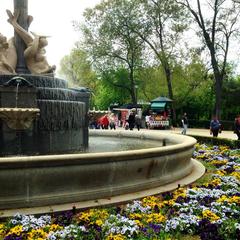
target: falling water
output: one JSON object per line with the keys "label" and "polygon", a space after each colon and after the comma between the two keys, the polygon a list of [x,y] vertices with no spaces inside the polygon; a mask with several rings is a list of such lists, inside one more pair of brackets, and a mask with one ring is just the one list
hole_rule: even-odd
{"label": "falling water", "polygon": [[16,96],[15,100],[16,98],[16,104],[15,106],[17,109],[18,105],[18,91],[20,82],[18,81],[17,80],[16,91]]}

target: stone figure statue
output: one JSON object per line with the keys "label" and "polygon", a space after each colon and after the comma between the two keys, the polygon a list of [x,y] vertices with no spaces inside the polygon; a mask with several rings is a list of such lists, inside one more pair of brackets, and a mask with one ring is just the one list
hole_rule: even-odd
{"label": "stone figure statue", "polygon": [[53,73],[56,68],[55,65],[51,66],[48,63],[45,56],[45,52],[46,52],[44,48],[46,47],[48,43],[47,40],[47,36],[40,36],[36,34],[31,32],[33,36],[33,37],[24,29],[17,23],[17,17],[18,13],[14,13],[14,16],[9,9],[8,11],[7,9],[7,13],[9,17],[8,21],[14,28],[14,29],[24,42],[25,43],[27,47],[24,52],[24,55],[27,67],[32,74],[42,74]]}
{"label": "stone figure statue", "polygon": [[14,43],[14,39],[12,38],[8,41],[7,42],[7,38],[0,33],[0,74],[14,74],[17,62],[17,56],[16,49]]}

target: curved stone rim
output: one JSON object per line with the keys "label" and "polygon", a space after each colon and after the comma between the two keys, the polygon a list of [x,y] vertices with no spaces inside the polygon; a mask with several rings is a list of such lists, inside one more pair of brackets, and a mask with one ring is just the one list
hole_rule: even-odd
{"label": "curved stone rim", "polygon": [[52,155],[46,155],[30,156],[32,157],[26,156],[8,157],[0,158],[0,163],[4,163],[15,164],[20,161],[22,163],[26,161],[28,164],[30,159],[32,163],[33,162],[43,162],[51,160],[53,164],[54,163],[60,162],[68,158],[69,161],[73,161],[82,160],[86,159],[87,161],[91,160],[95,160],[99,162],[103,159],[109,158],[116,157],[116,160],[120,160],[125,157],[129,157],[130,154],[135,156],[138,155],[144,156],[145,155],[152,154],[152,155],[161,153],[163,155],[167,154],[172,151],[177,152],[182,150],[179,149],[185,149],[192,148],[193,145],[197,143],[196,139],[192,138],[193,137],[179,135],[168,133],[162,133],[158,134],[154,132],[149,133],[145,131],[143,132],[138,132],[132,131],[134,132],[120,130],[116,131],[96,130],[89,130],[89,136],[127,137],[147,139],[156,140],[170,139],[175,144],[170,146],[149,148],[143,149],[131,150],[111,152],[89,153],[64,154]]}
{"label": "curved stone rim", "polygon": [[71,210],[73,207],[79,210],[94,207],[100,207],[107,206],[115,204],[121,204],[148,196],[155,195],[165,192],[176,190],[179,186],[183,187],[192,183],[203,176],[205,172],[205,167],[198,161],[192,158],[193,165],[193,169],[191,173],[187,176],[174,182],[158,187],[133,193],[120,195],[109,198],[99,199],[92,201],[72,202],[72,203],[47,206],[39,207],[25,208],[21,208],[4,210],[0,210],[0,218],[5,218],[13,216],[17,213],[29,215],[30,214],[46,214],[55,212],[59,212]]}
{"label": "curved stone rim", "polygon": [[93,153],[37,156],[0,158],[0,167],[1,171],[0,180],[0,212],[9,209],[24,208],[45,209],[53,206],[83,202],[90,201],[94,202],[100,199],[108,199],[117,196],[129,195],[168,185],[174,182],[178,182],[192,174],[194,167],[194,162],[191,158],[194,145],[196,142],[195,138],[180,135],[148,132],[146,131],[139,132],[133,131],[115,131],[97,130],[89,132],[92,135],[130,137],[157,140],[165,139],[174,142],[175,145],[136,150],[115,152]]}

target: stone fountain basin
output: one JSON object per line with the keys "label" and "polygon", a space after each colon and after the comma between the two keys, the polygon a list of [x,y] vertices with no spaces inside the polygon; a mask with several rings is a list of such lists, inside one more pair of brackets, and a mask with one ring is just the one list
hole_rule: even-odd
{"label": "stone fountain basin", "polygon": [[0,108],[0,118],[4,120],[7,125],[10,129],[19,130],[24,130],[30,128],[33,121],[40,113],[40,109],[38,108],[19,108],[15,107],[17,108]]}
{"label": "stone fountain basin", "polygon": [[[90,153],[58,155],[24,156],[10,157],[0,158],[0,209],[10,209],[57,205],[58,204],[73,203],[90,200],[96,200],[124,194],[142,191],[177,181],[190,174],[193,168],[192,155],[196,141],[194,138],[186,136],[162,133],[162,131],[157,132],[143,131],[112,131],[92,130],[89,135],[96,136],[108,136],[133,139],[138,138],[159,141],[159,147],[145,149],[126,151],[112,152]],[[173,145],[162,147],[163,140]]]}

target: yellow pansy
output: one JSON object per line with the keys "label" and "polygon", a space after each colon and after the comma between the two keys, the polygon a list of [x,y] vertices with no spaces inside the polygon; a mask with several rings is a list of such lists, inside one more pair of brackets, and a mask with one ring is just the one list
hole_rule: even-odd
{"label": "yellow pansy", "polygon": [[42,230],[44,229],[32,229],[31,232],[30,231],[27,235],[27,239],[30,240],[35,239],[39,240],[43,240],[46,239],[48,234],[47,233]]}
{"label": "yellow pansy", "polygon": [[163,201],[164,206],[173,206],[175,204],[175,200],[171,199],[172,200],[167,200]]}
{"label": "yellow pansy", "polygon": [[239,180],[240,180],[240,172],[233,172],[229,175],[233,176]]}
{"label": "yellow pansy", "polygon": [[96,225],[101,226],[103,225],[103,221],[99,219],[97,220],[96,221]]}
{"label": "yellow pansy", "polygon": [[229,160],[212,160],[210,163],[216,166],[221,166],[225,165],[228,161]]}
{"label": "yellow pansy", "polygon": [[158,213],[154,213],[150,214],[146,214],[145,216],[147,224],[148,223],[152,223],[150,222],[157,223],[161,223],[166,221],[166,216],[165,218],[162,214]]}
{"label": "yellow pansy", "polygon": [[84,222],[90,224],[95,224],[99,226],[101,226],[106,219],[107,219],[109,215],[107,211],[108,210],[102,209],[90,209],[77,215],[77,221],[82,222]]}
{"label": "yellow pansy", "polygon": [[229,201],[227,196],[225,195],[223,195],[216,201],[220,203],[223,202],[228,202]]}
{"label": "yellow pansy", "polygon": [[55,232],[55,231],[63,229],[63,226],[61,226],[57,224],[52,224],[49,229],[49,231],[51,231]]}
{"label": "yellow pansy", "polygon": [[154,207],[160,202],[160,199],[154,196],[150,196],[143,198],[142,202],[144,206],[149,206],[153,208]]}
{"label": "yellow pansy", "polygon": [[234,196],[230,198],[229,199],[230,204],[231,203],[235,203],[239,205],[240,205],[240,197],[238,196]]}
{"label": "yellow pansy", "polygon": [[120,234],[115,235],[111,233],[109,236],[107,236],[106,240],[125,240],[126,239],[125,236],[124,236]]}
{"label": "yellow pansy", "polygon": [[207,209],[203,211],[202,214],[203,218],[205,218],[211,221],[212,222],[216,221],[220,219],[220,217],[216,215],[216,214],[211,211]]}
{"label": "yellow pansy", "polygon": [[139,227],[143,227],[143,223],[141,222],[139,221],[141,220],[135,220],[137,219],[134,220],[135,222]]}
{"label": "yellow pansy", "polygon": [[16,236],[20,236],[23,231],[23,229],[21,225],[18,225],[14,227],[10,229],[10,230],[7,234],[6,236],[13,234],[18,235]]}
{"label": "yellow pansy", "polygon": [[185,198],[186,196],[186,189],[184,188],[180,188],[176,189],[173,193],[173,199],[175,199],[175,201],[178,197],[182,197]]}
{"label": "yellow pansy", "polygon": [[214,173],[221,176],[227,175],[225,174],[227,173],[223,170],[218,170]]}
{"label": "yellow pansy", "polygon": [[143,214],[137,213],[131,213],[130,215],[129,213],[129,218],[132,219],[142,219],[143,218]]}
{"label": "yellow pansy", "polygon": [[209,183],[214,186],[219,186],[217,185],[221,184],[221,179],[217,178],[214,179]]}

